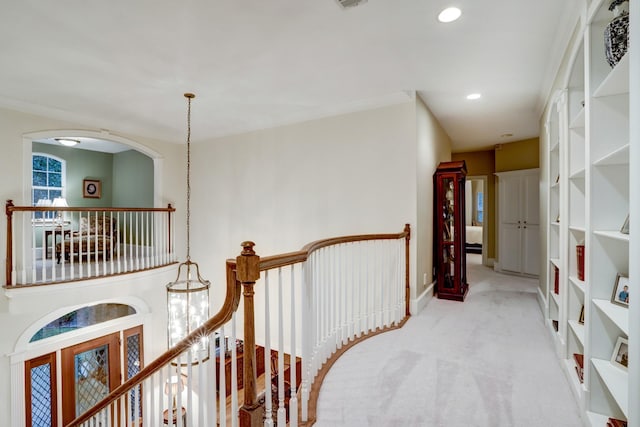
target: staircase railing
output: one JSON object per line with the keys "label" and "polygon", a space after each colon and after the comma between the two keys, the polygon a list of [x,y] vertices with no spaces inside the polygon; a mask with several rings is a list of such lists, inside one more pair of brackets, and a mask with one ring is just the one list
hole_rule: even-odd
{"label": "staircase railing", "polygon": [[88,279],[145,270],[175,263],[173,235],[174,227],[172,214],[176,210],[170,205],[166,208],[143,208],[15,206],[10,199],[6,204],[7,226],[7,252],[5,286],[38,285]]}
{"label": "staircase railing", "polygon": [[[305,246],[301,251],[260,258],[255,252],[253,242],[244,242],[242,253],[234,260],[226,260],[226,298],[220,311],[199,328],[118,387],[91,409],[66,426],[139,426],[174,425],[179,427],[285,425],[313,424],[315,420],[315,403],[322,380],[334,361],[348,348],[373,335],[402,326],[409,315],[409,248],[410,230],[407,224],[402,233],[349,236],[318,241]],[[204,338],[208,340],[211,358],[196,365],[191,364],[190,349]],[[243,310],[242,320],[236,314],[240,305]],[[244,333],[237,333],[241,321]]]}

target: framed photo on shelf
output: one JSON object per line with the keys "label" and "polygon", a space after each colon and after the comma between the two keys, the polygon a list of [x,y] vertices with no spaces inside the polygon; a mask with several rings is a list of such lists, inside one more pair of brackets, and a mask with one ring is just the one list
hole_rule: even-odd
{"label": "framed photo on shelf", "polygon": [[83,198],[101,198],[101,181],[93,179],[83,179]]}
{"label": "framed photo on shelf", "polygon": [[628,340],[619,336],[616,344],[611,358],[611,362],[613,365],[625,370],[627,370],[628,366]]}
{"label": "framed photo on shelf", "polygon": [[581,309],[578,321],[580,324],[584,324],[585,318],[585,312],[584,314],[585,309],[584,304],[583,304]]}
{"label": "framed photo on shelf", "polygon": [[624,223],[620,230],[621,233],[629,235],[629,215],[627,215]]}
{"label": "framed photo on shelf", "polygon": [[629,295],[630,289],[629,278],[620,274],[617,274],[615,284],[611,298],[612,303],[627,307],[629,306]]}

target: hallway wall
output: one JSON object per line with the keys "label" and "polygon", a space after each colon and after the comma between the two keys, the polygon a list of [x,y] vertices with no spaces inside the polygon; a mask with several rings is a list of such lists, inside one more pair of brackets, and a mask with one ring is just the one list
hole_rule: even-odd
{"label": "hallway wall", "polygon": [[[197,253],[205,254],[206,259],[219,259],[238,254],[242,240],[253,240],[256,244],[256,253],[266,255],[297,250],[305,244],[318,239],[355,233],[400,232],[405,223],[410,223],[413,230],[411,249],[417,260],[411,264],[412,295],[416,296],[416,282],[421,284],[424,273],[431,277],[431,216],[431,193],[423,191],[419,176],[427,175],[429,190],[436,159],[449,157],[449,139],[426,108],[418,107],[416,100],[401,104],[223,138],[193,146],[192,223],[200,238],[193,244]],[[222,277],[224,264],[213,265],[213,277]],[[222,298],[221,289],[218,285],[214,290]],[[418,144],[418,128],[421,136]]]}

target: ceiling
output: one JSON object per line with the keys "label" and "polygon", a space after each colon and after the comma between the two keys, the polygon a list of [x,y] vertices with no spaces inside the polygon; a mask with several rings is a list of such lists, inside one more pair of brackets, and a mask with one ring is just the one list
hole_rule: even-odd
{"label": "ceiling", "polygon": [[[3,3],[0,20],[0,107],[72,121],[92,128],[183,143],[186,135],[186,102],[183,92],[194,92],[192,142],[402,102],[418,94],[426,102],[453,141],[453,151],[471,151],[503,143],[538,136],[541,111],[571,29],[570,10],[581,0],[454,0],[373,0],[345,10],[334,0],[189,0],[182,2],[162,0],[115,1],[75,0],[51,1],[25,0]],[[452,5],[462,8],[462,18],[450,24],[439,23],[436,18],[442,8]],[[482,92],[480,100],[467,101],[467,93]]]}

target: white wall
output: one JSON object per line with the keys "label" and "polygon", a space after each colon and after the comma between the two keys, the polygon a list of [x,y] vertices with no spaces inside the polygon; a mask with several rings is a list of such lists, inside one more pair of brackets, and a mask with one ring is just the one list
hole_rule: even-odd
{"label": "white wall", "polygon": [[[412,291],[412,297],[416,298],[428,290],[432,282],[433,250],[433,175],[440,161],[451,161],[451,146],[450,139],[421,98],[417,98],[416,105],[417,153],[416,159],[417,167],[417,209],[418,225],[413,232],[412,241],[417,242],[416,279],[416,287]],[[425,285],[424,278],[425,274],[427,279]],[[421,305],[425,303],[423,298]]]}
{"label": "white wall", "polygon": [[318,239],[353,234],[402,231],[405,223],[416,224],[416,160],[413,103],[404,104],[281,127],[192,145],[192,175],[195,179],[192,185],[192,229],[199,237],[192,246],[209,277],[219,282],[224,277],[221,263],[211,265],[209,261],[239,255],[241,241],[252,240],[259,255],[269,255],[301,249],[304,244]]}
{"label": "white wall", "polygon": [[[3,425],[13,425],[10,415],[11,392],[10,357],[21,334],[34,322],[60,307],[68,307],[102,300],[138,296],[150,308],[149,324],[145,331],[146,357],[154,357],[166,350],[166,295],[164,289],[166,283],[175,279],[175,268],[169,268],[133,278],[128,276],[94,282],[90,287],[69,285],[47,287],[9,293],[4,290],[0,292],[0,340],[0,411],[3,415]],[[24,195],[24,189],[30,187],[29,173],[24,171],[31,164],[30,147],[26,151],[23,134],[52,129],[87,129],[79,125],[6,110],[0,108],[0,144],[2,148],[0,159],[0,199],[2,203],[11,198],[16,205],[25,205],[30,203],[28,190]],[[184,203],[183,199],[184,180],[175,179],[176,170],[184,170],[182,153],[185,146],[161,143],[141,138],[128,137],[162,154],[161,162],[164,173],[159,206],[165,206],[172,202],[178,210],[176,237],[178,242],[184,241]],[[5,281],[6,239],[6,215],[0,215],[0,234],[2,243],[0,247],[0,276],[3,286]],[[184,254],[184,247],[178,247],[178,254]]]}
{"label": "white wall", "polygon": [[[450,140],[421,100],[413,100],[402,104],[204,142],[192,145],[191,256],[200,265],[202,276],[212,282],[212,313],[216,312],[222,302],[225,281],[224,260],[239,255],[241,241],[254,240],[258,254],[267,255],[296,250],[314,240],[348,234],[400,232],[406,222],[412,225],[411,293],[414,298],[422,291],[422,277],[425,272],[431,281],[432,247],[432,175],[439,161],[450,159]],[[165,349],[165,284],[176,277],[173,269],[132,279],[123,278],[98,281],[94,286],[75,289],[72,285],[31,294],[28,300],[20,297],[10,303],[4,291],[0,295],[0,324],[10,327],[0,328],[0,378],[9,378],[9,357],[19,336],[36,320],[59,307],[130,295],[139,297],[149,306],[151,323],[158,326],[144,332],[153,344],[145,356],[155,356]],[[29,166],[30,154],[24,148],[23,135],[47,129],[83,129],[78,125],[0,109],[0,142],[4,150],[0,162],[0,200],[13,199],[18,206],[28,203],[28,193],[23,200],[23,189],[30,185],[23,169]],[[173,204],[176,208],[176,235],[178,258],[184,258],[186,147],[126,136],[161,154],[158,205]],[[0,410],[9,424],[10,383],[4,380],[0,386]],[[6,217],[0,218],[0,230],[6,230]],[[4,245],[0,245],[0,258],[6,258]],[[0,277],[5,278],[3,262],[0,266]]]}
{"label": "white wall", "polygon": [[297,250],[307,243],[319,239],[349,234],[388,232],[400,232],[405,222],[412,226],[411,294],[413,298],[423,290],[422,279],[425,272],[431,283],[432,249],[432,176],[439,162],[450,160],[450,140],[424,103],[417,99],[402,104],[219,139],[210,143],[199,143],[192,147],[192,174],[195,178],[192,188],[192,230],[200,237],[194,244],[194,253],[203,254],[199,261],[211,280],[223,278],[222,264],[209,264],[209,260],[238,255],[241,241],[251,240],[256,243],[256,252],[262,256]]}

